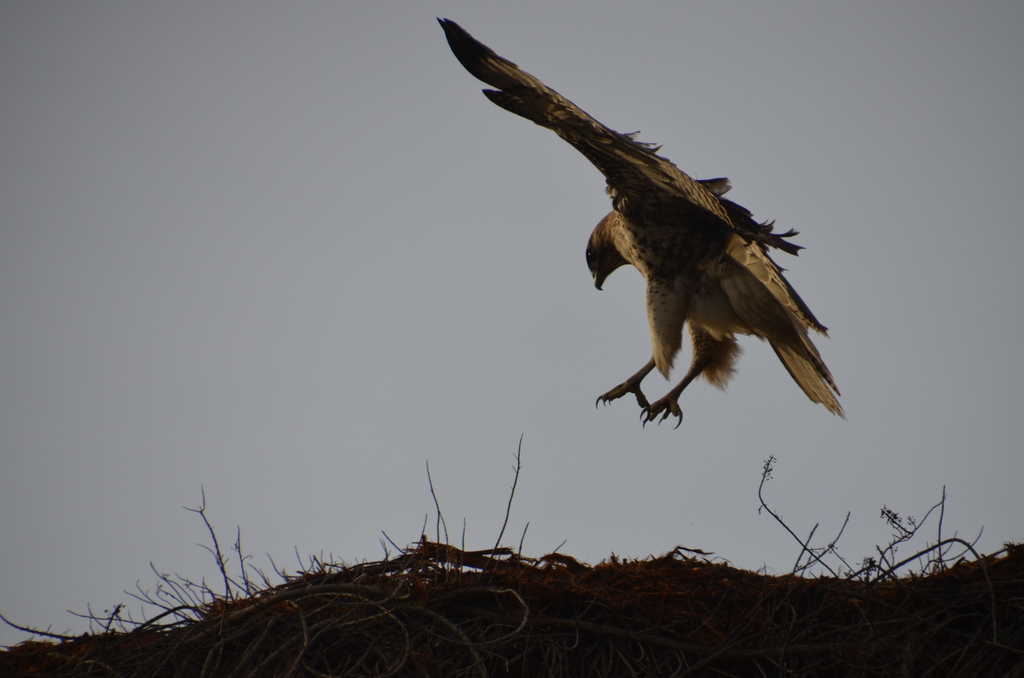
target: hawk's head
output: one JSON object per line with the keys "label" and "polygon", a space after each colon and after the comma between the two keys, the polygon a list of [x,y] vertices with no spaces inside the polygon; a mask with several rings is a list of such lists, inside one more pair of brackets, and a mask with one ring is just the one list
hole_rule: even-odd
{"label": "hawk's head", "polygon": [[629,263],[621,254],[615,244],[614,229],[618,226],[617,213],[612,212],[599,222],[590,236],[586,251],[586,260],[593,277],[595,287],[600,291],[607,276],[619,267]]}

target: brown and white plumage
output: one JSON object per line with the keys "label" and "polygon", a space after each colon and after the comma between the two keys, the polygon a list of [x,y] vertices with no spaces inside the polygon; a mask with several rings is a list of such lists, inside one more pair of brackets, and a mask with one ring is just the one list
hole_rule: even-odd
{"label": "brown and white plumage", "polygon": [[[590,160],[605,175],[614,210],[593,230],[587,249],[587,261],[599,290],[610,272],[627,263],[637,267],[647,282],[647,311],[653,350],[652,360],[634,376],[599,399],[605,402],[634,392],[648,421],[673,414],[682,418],[676,399],[689,382],[701,375],[720,388],[728,381],[739,353],[734,334],[751,334],[769,342],[793,378],[809,397],[842,417],[834,381],[808,336],[807,330],[826,331],[782,275],[781,270],[767,254],[769,246],[795,255],[800,248],[787,240],[797,233],[773,234],[771,224],[757,224],[748,210],[722,197],[730,189],[727,179],[696,181],[657,153],[657,148],[605,127],[569,101],[475,39],[453,21],[439,21],[455,56],[471,74],[497,89],[483,91],[492,102],[555,132]],[[686,377],[662,399],[651,405],[643,394],[639,383],[655,367],[667,377],[681,344],[683,325],[689,323],[694,358]]]}

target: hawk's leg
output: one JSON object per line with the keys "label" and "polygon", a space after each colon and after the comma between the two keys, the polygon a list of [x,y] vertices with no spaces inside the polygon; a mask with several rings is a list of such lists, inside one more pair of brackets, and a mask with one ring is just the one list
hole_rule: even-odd
{"label": "hawk's leg", "polygon": [[595,404],[602,403],[606,404],[629,393],[633,393],[635,396],[639,405],[646,410],[651,406],[640,388],[641,381],[655,368],[655,362],[653,356],[650,361],[639,371],[624,382],[598,398]]}
{"label": "hawk's leg", "polygon": [[697,377],[703,373],[706,379],[719,388],[723,388],[732,374],[735,361],[739,357],[740,350],[733,336],[729,335],[716,339],[704,328],[691,323],[689,327],[693,354],[690,368],[683,380],[663,397],[651,405],[644,406],[641,415],[645,424],[654,420],[660,414],[659,424],[671,415],[678,417],[676,428],[681,424],[683,415],[678,403],[678,399],[683,390]]}

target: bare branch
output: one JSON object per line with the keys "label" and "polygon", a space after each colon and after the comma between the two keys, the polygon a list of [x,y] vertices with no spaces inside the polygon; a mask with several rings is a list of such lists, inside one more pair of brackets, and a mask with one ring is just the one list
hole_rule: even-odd
{"label": "bare branch", "polygon": [[514,478],[508,500],[504,521],[494,546],[495,551],[500,546],[501,540],[508,523],[511,509],[522,466],[521,459],[521,453],[523,434],[521,434],[518,445],[517,451],[515,457],[516,464],[513,468],[514,472]]}
{"label": "bare branch", "polygon": [[208,547],[201,545],[208,550],[214,555],[217,566],[223,578],[225,590],[224,596],[229,599],[232,597],[231,587],[224,557],[214,530],[205,513],[206,507],[205,488],[201,486],[201,506],[197,509],[183,507],[188,511],[199,514],[207,528],[213,544],[213,548]]}
{"label": "bare branch", "polygon": [[449,542],[447,527],[442,514],[437,496],[434,489],[429,467],[429,462],[426,462],[426,470],[428,478],[429,489],[435,505],[437,516],[436,535],[435,537],[436,541],[440,542],[440,534],[441,528],[443,525],[445,538],[443,543],[448,544]]}

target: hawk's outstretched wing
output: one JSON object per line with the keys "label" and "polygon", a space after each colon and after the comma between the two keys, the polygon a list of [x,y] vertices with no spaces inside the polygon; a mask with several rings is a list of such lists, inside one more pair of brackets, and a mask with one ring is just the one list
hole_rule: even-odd
{"label": "hawk's outstretched wing", "polygon": [[709,189],[680,170],[670,161],[656,154],[657,147],[636,141],[632,136],[609,129],[564,97],[475,39],[454,21],[439,19],[453,53],[472,75],[497,89],[484,91],[485,95],[497,105],[553,131],[582,153],[605,175],[617,209],[627,214],[632,209],[652,210],[664,204],[666,209],[678,214],[681,200],[690,204],[690,221],[720,232],[730,232],[732,225],[728,213],[719,200]]}

